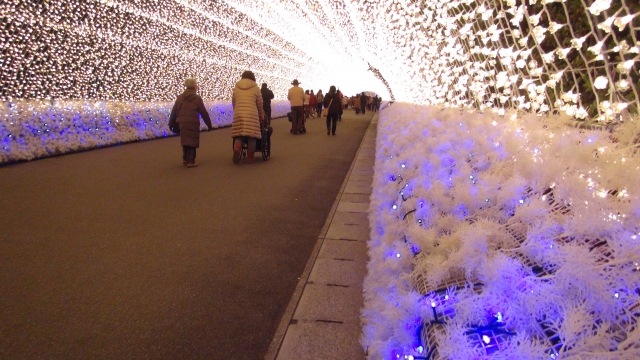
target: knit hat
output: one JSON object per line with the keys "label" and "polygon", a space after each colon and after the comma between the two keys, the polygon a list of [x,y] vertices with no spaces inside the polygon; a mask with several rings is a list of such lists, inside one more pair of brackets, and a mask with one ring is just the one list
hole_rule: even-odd
{"label": "knit hat", "polygon": [[195,78],[189,78],[184,81],[184,86],[189,89],[192,89],[196,87],[197,86],[197,82]]}

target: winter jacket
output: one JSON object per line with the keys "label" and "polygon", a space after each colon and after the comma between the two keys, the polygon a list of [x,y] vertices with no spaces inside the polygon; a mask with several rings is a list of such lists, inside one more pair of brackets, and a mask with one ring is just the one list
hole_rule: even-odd
{"label": "winter jacket", "polygon": [[261,88],[261,92],[263,100],[263,104],[265,108],[270,108],[271,103],[270,105],[272,99],[274,99],[274,94],[271,89],[265,88]]}
{"label": "winter jacket", "polygon": [[301,87],[297,86],[293,86],[293,87],[289,89],[288,95],[288,99],[290,102],[292,107],[297,106],[303,106],[304,100],[304,91]]}
{"label": "winter jacket", "polygon": [[317,98],[315,94],[311,93],[310,95],[310,99],[309,104],[311,107],[315,107],[317,104]]}
{"label": "winter jacket", "polygon": [[342,107],[341,102],[337,94],[335,93],[330,92],[325,95],[324,100],[324,104],[325,108],[328,108],[328,115],[339,115],[342,111]]}
{"label": "winter jacket", "polygon": [[212,127],[211,120],[201,97],[197,95],[194,89],[188,89],[178,96],[176,101],[172,109],[169,119],[169,127],[174,127],[177,121],[180,128],[181,146],[187,146],[197,148],[199,147],[200,127],[201,124],[198,115],[202,116],[203,119],[208,128]]}
{"label": "winter jacket", "polygon": [[260,139],[261,133],[260,122],[265,120],[265,115],[263,105],[263,99],[261,91],[255,81],[246,78],[238,81],[233,90],[232,101],[234,114],[231,133],[232,137],[238,137],[245,136]]}
{"label": "winter jacket", "polygon": [[365,107],[367,103],[367,96],[363,94],[360,97],[360,107]]}
{"label": "winter jacket", "polygon": [[316,96],[317,97],[317,101],[318,103],[323,102],[324,98],[324,95],[320,92],[318,92]]}
{"label": "winter jacket", "polygon": [[310,104],[310,95],[306,94],[304,96],[304,100],[303,104],[306,106]]}

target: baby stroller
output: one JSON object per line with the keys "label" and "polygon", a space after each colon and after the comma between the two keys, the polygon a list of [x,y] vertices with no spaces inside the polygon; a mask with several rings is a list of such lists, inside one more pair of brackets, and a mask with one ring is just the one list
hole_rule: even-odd
{"label": "baby stroller", "polygon": [[[304,117],[301,119],[302,123],[300,126],[300,133],[304,134],[305,132],[306,134],[306,129],[305,125],[306,121]],[[287,115],[289,123],[290,122],[294,121],[293,120],[291,113],[292,112],[288,112]],[[292,132],[292,130],[289,131]]]}
{"label": "baby stroller", "polygon": [[[270,158],[271,142],[270,138],[273,131],[272,126],[265,126],[261,125],[261,139],[256,139],[256,152],[260,152],[264,161],[266,161]],[[248,146],[247,142],[244,142],[243,145],[240,158],[246,158],[247,154]]]}

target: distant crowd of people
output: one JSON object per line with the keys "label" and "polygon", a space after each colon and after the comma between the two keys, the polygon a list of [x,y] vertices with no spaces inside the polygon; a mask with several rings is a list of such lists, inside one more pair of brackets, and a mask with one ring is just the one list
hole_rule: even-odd
{"label": "distant crowd of people", "polygon": [[379,110],[382,99],[376,95],[372,96],[364,93],[349,97],[345,96],[342,92],[332,85],[325,96],[320,89],[315,95],[313,90],[304,91],[299,85],[302,84],[295,78],[291,84],[293,85],[288,92],[288,99],[291,105],[291,110],[290,117],[292,124],[290,132],[295,135],[303,133],[305,119],[326,116],[327,135],[336,135],[336,123],[342,119],[343,110],[350,109],[354,109],[357,114],[365,114],[366,110],[377,112]]}
{"label": "distant crowd of people", "polygon": [[[254,74],[250,71],[244,71],[234,88],[232,96],[233,118],[231,133],[233,140],[233,151],[232,162],[239,164],[244,146],[246,143],[246,163],[253,164],[257,141],[261,139],[265,128],[271,129],[271,102],[275,95],[265,82],[259,89]],[[336,123],[341,120],[344,109],[354,109],[357,114],[363,114],[367,111],[379,111],[381,98],[376,95],[372,96],[362,93],[349,97],[344,95],[332,85],[326,95],[320,90],[316,93],[312,90],[303,91],[298,80],[294,79],[288,93],[291,109],[289,116],[291,123],[291,133],[295,135],[305,133],[305,120],[309,118],[326,117],[327,135],[336,135]],[[198,86],[196,79],[190,78],[184,81],[185,91],[178,96],[172,108],[169,120],[169,129],[179,135],[183,152],[183,165],[190,168],[199,166],[195,161],[200,135],[200,115],[210,131],[212,127],[211,120],[201,97],[197,94]]]}

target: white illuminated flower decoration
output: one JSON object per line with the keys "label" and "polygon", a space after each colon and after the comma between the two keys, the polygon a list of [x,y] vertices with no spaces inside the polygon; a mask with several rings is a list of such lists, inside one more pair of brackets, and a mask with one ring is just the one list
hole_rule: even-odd
{"label": "white illuminated flower decoration", "polygon": [[490,9],[486,11],[482,14],[482,19],[485,21],[492,17],[493,13],[493,9]]}
{"label": "white illuminated flower decoration", "polygon": [[570,106],[564,106],[563,109],[566,113],[566,114],[570,116],[574,116],[575,115],[577,110],[577,106],[573,105],[568,105]]}
{"label": "white illuminated flower decoration", "polygon": [[629,90],[630,86],[629,82],[625,79],[622,79],[615,83],[616,87],[616,89],[620,91],[625,91]]}
{"label": "white illuminated flower decoration", "polygon": [[602,30],[606,32],[606,33],[610,33],[611,31],[611,26],[613,22],[616,19],[613,17],[611,17],[599,24],[598,25],[597,27]]}
{"label": "white illuminated flower decoration", "polygon": [[588,9],[591,14],[598,16],[600,13],[610,8],[611,2],[611,0],[596,0]]}
{"label": "white illuminated flower decoration", "polygon": [[501,72],[496,75],[496,87],[500,88],[505,86],[505,84],[508,80],[508,77],[507,72]]}
{"label": "white illuminated flower decoration", "polygon": [[606,89],[608,85],[608,81],[607,77],[604,76],[600,76],[596,78],[594,82],[594,87],[598,89]]}
{"label": "white illuminated flower decoration", "polygon": [[629,71],[633,65],[634,61],[632,60],[630,60],[623,63],[618,64],[616,67],[616,69],[619,73],[627,75],[629,72]]}
{"label": "white illuminated flower decoration", "polygon": [[637,14],[635,15],[628,15],[620,18],[616,18],[613,23],[618,27],[619,31],[623,31],[626,26]]}
{"label": "white illuminated flower decoration", "polygon": [[469,32],[471,29],[473,24],[472,23],[468,23],[462,28],[461,28],[459,32],[464,35],[465,34],[469,33]]}
{"label": "white illuminated flower decoration", "polygon": [[529,16],[529,23],[535,26],[537,26],[538,25],[541,14],[539,14],[535,15]]}
{"label": "white illuminated flower decoration", "polygon": [[628,107],[628,103],[614,103],[613,106],[614,111],[618,113],[622,112],[622,111]]}
{"label": "white illuminated flower decoration", "polygon": [[518,43],[519,45],[524,47],[527,46],[528,41],[528,37],[525,37],[523,38],[519,40],[518,39]]}
{"label": "white illuminated flower decoration", "polygon": [[556,51],[556,55],[557,55],[559,59],[566,59],[567,54],[573,49],[571,48],[568,48],[564,49],[557,49]]}
{"label": "white illuminated flower decoration", "polygon": [[612,49],[617,52],[621,52],[625,53],[626,52],[629,50],[629,46],[626,40],[622,40],[619,44]]}
{"label": "white illuminated flower decoration", "polygon": [[586,35],[586,36],[576,39],[572,39],[571,42],[571,47],[575,49],[580,49],[585,41],[588,37],[590,35]]}
{"label": "white illuminated flower decoration", "polygon": [[547,29],[541,26],[536,26],[533,30],[534,35],[538,43],[540,43],[544,40]]}
{"label": "white illuminated flower decoration", "polygon": [[579,94],[574,94],[572,90],[571,90],[568,92],[561,95],[562,100],[566,102],[571,102],[575,103],[577,102],[579,98]]}
{"label": "white illuminated flower decoration", "polygon": [[559,24],[554,22],[550,22],[548,29],[548,31],[552,34],[554,34],[556,32],[564,26],[563,24]]}
{"label": "white illuminated flower decoration", "polygon": [[543,61],[548,64],[553,62],[555,57],[555,53],[553,52],[549,52],[551,53],[543,54],[542,55]]}
{"label": "white illuminated flower decoration", "polygon": [[592,46],[588,48],[588,51],[592,52],[595,55],[599,55],[601,54],[601,50],[603,46],[604,42],[601,41]]}
{"label": "white illuminated flower decoration", "polygon": [[516,67],[520,69],[524,68],[526,65],[526,61],[525,61],[522,59],[521,59],[516,62]]}
{"label": "white illuminated flower decoration", "polygon": [[520,84],[519,89],[527,89],[529,85],[533,83],[535,81],[531,79],[523,79],[521,85]]}
{"label": "white illuminated flower decoration", "polygon": [[588,112],[583,108],[581,107],[576,111],[575,116],[580,119],[584,119],[588,116]]}

